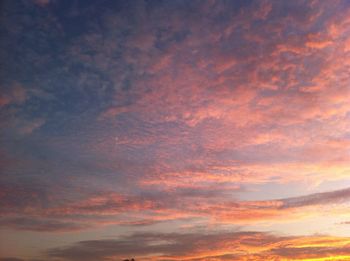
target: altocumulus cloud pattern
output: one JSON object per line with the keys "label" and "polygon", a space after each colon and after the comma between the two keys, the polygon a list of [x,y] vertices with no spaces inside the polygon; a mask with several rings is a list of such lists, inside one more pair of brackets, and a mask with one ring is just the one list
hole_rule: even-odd
{"label": "altocumulus cloud pattern", "polygon": [[265,260],[350,260],[350,0],[258,0],[192,0],[129,0],[3,0],[0,4],[0,60],[0,261],[113,261],[131,259],[142,261],[208,260]]}

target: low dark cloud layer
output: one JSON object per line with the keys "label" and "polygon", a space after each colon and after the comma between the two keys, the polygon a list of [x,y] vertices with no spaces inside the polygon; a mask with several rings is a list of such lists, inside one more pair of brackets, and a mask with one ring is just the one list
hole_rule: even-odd
{"label": "low dark cloud layer", "polygon": [[127,236],[118,240],[101,240],[83,241],[71,246],[60,248],[52,249],[48,251],[48,256],[63,258],[63,260],[108,260],[113,257],[117,259],[132,256],[139,260],[215,260],[216,257],[220,260],[245,260],[248,258],[254,258],[254,260],[278,260],[284,258],[304,259],[309,258],[315,258],[327,256],[350,255],[350,248],[345,245],[349,244],[349,238],[334,238],[325,236],[303,237],[280,237],[269,234],[257,232],[224,232],[219,234],[204,234],[200,233],[194,234],[136,234],[131,236]]}

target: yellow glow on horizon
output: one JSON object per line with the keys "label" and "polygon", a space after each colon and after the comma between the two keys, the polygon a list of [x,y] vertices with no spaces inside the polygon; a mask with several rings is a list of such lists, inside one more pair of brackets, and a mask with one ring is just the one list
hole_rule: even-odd
{"label": "yellow glow on horizon", "polygon": [[348,255],[341,255],[343,256],[329,257],[313,258],[301,259],[299,260],[306,261],[346,261],[350,260],[350,256]]}

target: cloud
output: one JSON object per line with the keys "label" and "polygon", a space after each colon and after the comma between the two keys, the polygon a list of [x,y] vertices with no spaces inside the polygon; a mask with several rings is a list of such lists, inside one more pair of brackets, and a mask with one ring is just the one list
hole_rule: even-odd
{"label": "cloud", "polygon": [[0,107],[2,107],[13,104],[18,105],[20,105],[24,103],[28,99],[28,95],[25,88],[18,82],[15,82],[11,84],[11,85],[1,89],[5,90],[0,96]]}
{"label": "cloud", "polygon": [[35,119],[29,120],[19,120],[18,123],[18,127],[17,127],[20,134],[26,135],[30,134],[34,131],[38,129],[43,125],[45,124],[45,119],[39,118]]}
{"label": "cloud", "polygon": [[44,259],[24,259],[13,257],[0,257],[0,261],[44,261]]}
{"label": "cloud", "polygon": [[51,0],[33,0],[34,3],[40,6],[48,6],[46,5],[50,4]]}
{"label": "cloud", "polygon": [[313,194],[305,196],[298,197],[285,199],[283,201],[283,207],[281,208],[289,208],[306,206],[313,205],[334,204],[341,203],[347,201],[350,197],[350,188],[346,188],[346,189],[328,192],[318,193]]}
{"label": "cloud", "polygon": [[57,220],[39,218],[35,217],[34,218],[26,217],[16,217],[12,218],[6,217],[8,218],[0,218],[0,227],[4,227],[13,229],[17,230],[21,230],[41,232],[69,232],[86,229],[90,226],[79,223],[61,221]]}
{"label": "cloud", "polygon": [[[137,196],[112,194],[89,195],[86,199],[72,203],[62,203],[57,206],[42,207],[38,205],[25,205],[21,208],[16,209],[7,205],[7,209],[14,209],[8,213],[4,213],[0,221],[0,226],[18,230],[23,230],[49,232],[68,232],[113,225],[124,226],[147,226],[162,222],[191,219],[206,219],[217,224],[246,224],[274,222],[289,222],[319,215],[327,211],[329,205],[333,205],[333,211],[346,209],[346,205],[350,197],[349,189],[318,193],[302,196],[289,198],[254,201],[242,201],[232,198],[232,186],[225,187],[223,183],[223,188],[191,187],[165,191],[154,190],[146,192]],[[287,214],[288,218],[280,219]],[[236,188],[237,193],[240,188]]]}
{"label": "cloud", "polygon": [[23,259],[15,258],[7,257],[9,258],[0,258],[1,261],[25,261]]}
{"label": "cloud", "polygon": [[253,260],[261,260],[291,258],[297,259],[334,257],[333,258],[349,256],[350,250],[347,246],[350,243],[348,238],[321,236],[297,237],[283,237],[261,232],[224,232],[215,234],[207,233],[198,233],[186,234],[174,233],[170,234],[152,233],[136,234],[118,239],[82,241],[71,246],[47,250],[48,256],[61,258],[64,260],[99,260],[111,258],[123,258],[132,256],[141,260],[224,260],[228,259],[245,260],[248,258],[256,258]]}
{"label": "cloud", "polygon": [[[97,229],[107,226],[128,226],[154,228],[159,222],[168,222],[176,227],[179,223],[203,220],[204,225],[256,225],[295,221],[331,213],[338,219],[336,211],[345,212],[349,198],[349,189],[337,190],[333,185],[348,179],[350,171],[349,162],[350,96],[349,83],[349,6],[346,0],[333,3],[318,1],[207,1],[136,2],[131,5],[125,2],[97,4],[78,1],[64,4],[58,1],[4,3],[4,39],[1,43],[1,58],[9,63],[1,74],[5,76],[0,97],[1,166],[4,171],[0,179],[1,227],[13,230],[57,233]],[[220,235],[141,234],[110,241],[83,241],[75,245],[51,250],[51,257],[72,259],[97,260],[120,254],[123,259],[132,256],[132,246],[140,244],[139,255],[145,255],[151,251],[173,258],[245,260],[245,250],[253,258],[262,260],[290,258],[291,253],[309,258],[339,254],[347,255],[347,246],[328,249],[313,242],[311,246],[299,245],[301,238],[291,239],[256,233],[243,233]],[[274,183],[295,197],[259,200]],[[321,183],[328,184],[333,191],[319,193],[305,192],[308,184],[316,185]],[[263,188],[247,200],[240,199],[242,190],[248,195],[257,186]],[[243,249],[227,249],[229,245],[236,245],[248,238],[250,243]],[[300,184],[300,192],[289,188],[292,182]],[[253,240],[260,237],[263,247]]]}
{"label": "cloud", "polygon": [[310,195],[275,200],[255,201],[225,202],[217,204],[216,206],[203,206],[202,212],[211,213],[220,222],[232,222],[243,223],[272,221],[276,222],[282,217],[288,215],[288,219],[284,219],[285,221],[301,219],[309,216],[318,215],[329,209],[323,207],[332,204],[334,209],[338,208],[343,209],[347,207],[341,205],[348,202],[350,198],[349,189],[347,188],[342,190],[312,194]]}
{"label": "cloud", "polygon": [[[327,128],[331,121],[339,127],[346,121],[349,108],[346,102],[348,95],[346,82],[340,82],[336,79],[343,70],[336,65],[346,62],[342,50],[333,47],[343,44],[346,36],[341,33],[335,37],[325,33],[311,30],[316,24],[322,22],[322,14],[329,13],[328,6],[319,6],[317,11],[308,5],[275,3],[272,8],[267,4],[261,4],[266,13],[272,20],[260,27],[252,25],[252,21],[245,18],[247,14],[256,12],[250,5],[241,8],[243,14],[229,20],[234,25],[207,23],[214,28],[222,26],[224,30],[205,35],[198,26],[199,20],[191,19],[188,28],[189,33],[181,41],[153,54],[149,55],[143,51],[135,54],[140,62],[134,65],[142,74],[133,79],[127,91],[116,91],[115,99],[118,103],[121,97],[127,97],[129,104],[111,107],[102,112],[103,118],[110,116],[112,121],[120,122],[123,117],[135,117],[140,124],[133,127],[144,129],[143,140],[153,141],[161,138],[144,127],[143,123],[164,124],[164,133],[168,130],[166,124],[175,124],[187,129],[185,133],[164,136],[164,148],[176,142],[182,147],[191,146],[203,150],[207,161],[212,160],[214,154],[212,149],[219,153],[231,148],[228,154],[239,155],[232,159],[239,162],[241,153],[250,145],[251,149],[243,156],[253,162],[255,158],[250,151],[259,157],[256,161],[270,161],[274,159],[293,162],[304,162],[305,155],[311,159],[326,163],[333,160],[335,149],[329,146],[324,147],[325,156],[320,158],[310,153],[310,148],[316,148],[320,141],[340,135]],[[287,34],[289,21],[301,30],[299,35]],[[210,14],[216,16],[224,7],[218,3]],[[231,37],[235,32],[239,35],[238,27],[244,29],[243,38]],[[250,169],[252,179],[258,179],[263,176]],[[268,41],[263,41],[259,47],[254,48],[256,41],[266,39],[266,35],[270,35]],[[339,158],[346,159],[346,148],[340,153]],[[278,145],[267,148],[258,146],[272,143]],[[290,9],[288,17],[284,19],[280,15]],[[240,53],[226,46],[239,46]],[[148,63],[156,64],[156,70],[149,69]],[[186,140],[196,140],[195,144],[186,144]],[[127,140],[135,140],[135,137],[124,137],[127,145]],[[230,162],[220,159],[222,166]],[[196,42],[194,38],[200,36],[201,42]],[[267,150],[272,152],[269,156],[264,156]],[[328,175],[329,179],[338,175]],[[246,46],[250,52],[243,51]],[[158,153],[170,153],[163,150]],[[300,158],[294,158],[299,152]],[[299,175],[290,175],[297,179]],[[314,48],[317,42],[319,48]],[[181,157],[178,152],[175,157]],[[299,24],[301,20],[306,24]],[[321,41],[327,44],[322,46]],[[175,33],[170,30],[168,34]]]}
{"label": "cloud", "polygon": [[[156,260],[166,259],[173,260],[180,258],[190,259],[190,254],[194,258],[198,255],[206,256],[210,251],[204,249],[207,247],[215,251],[224,241],[239,242],[240,239],[244,239],[248,245],[253,244],[256,239],[255,237],[259,237],[259,233],[249,232],[244,232],[240,233],[228,233],[208,235],[202,234],[155,234],[137,234],[125,237],[120,240],[88,241],[84,241],[70,247],[53,249],[48,251],[48,255],[54,257],[59,257],[74,260],[81,260],[85,258],[89,260],[111,257],[121,258],[128,256],[133,256],[137,258],[144,256],[147,260],[147,255]],[[261,245],[263,245],[267,242],[274,240],[268,236],[266,238],[262,238]],[[92,258],[89,254],[95,255]],[[97,254],[101,252],[102,256]],[[208,244],[212,244],[210,248]],[[196,244],[199,249],[196,249]],[[200,253],[204,250],[206,252]]]}

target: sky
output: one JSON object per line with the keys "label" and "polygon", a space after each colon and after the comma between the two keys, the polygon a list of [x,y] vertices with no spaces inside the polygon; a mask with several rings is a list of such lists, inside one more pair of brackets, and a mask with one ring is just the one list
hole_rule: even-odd
{"label": "sky", "polygon": [[0,261],[114,261],[134,258],[138,261],[149,261],[294,260],[350,260],[350,0],[260,0],[256,1],[246,0],[127,0],[1,0],[0,8]]}

